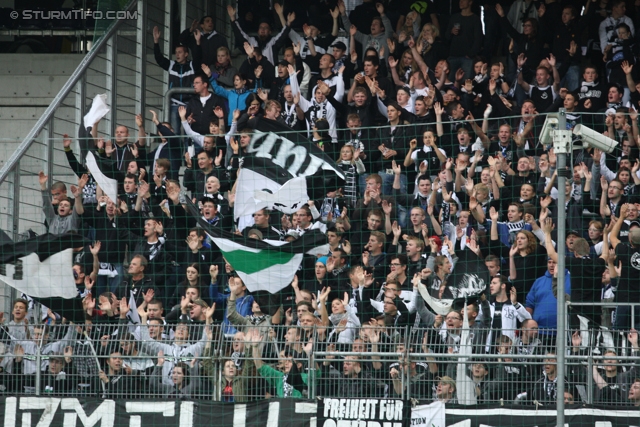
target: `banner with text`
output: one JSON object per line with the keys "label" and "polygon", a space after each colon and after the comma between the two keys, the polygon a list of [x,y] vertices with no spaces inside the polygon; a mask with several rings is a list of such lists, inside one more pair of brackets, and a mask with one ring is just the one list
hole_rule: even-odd
{"label": "banner with text", "polygon": [[[411,410],[410,403],[391,399],[323,399],[316,401],[288,399],[269,399],[247,403],[227,403],[204,401],[190,401],[152,400],[140,401],[85,399],[70,397],[8,397],[0,399],[0,418],[4,427],[135,427],[201,427],[213,424],[228,427],[347,427],[444,426],[446,411],[446,426],[491,427],[510,425],[521,427],[556,426],[556,414],[554,409],[536,410],[533,406],[516,409],[481,407],[469,409],[446,408],[440,403],[420,405]],[[580,407],[565,410],[565,423],[571,427],[619,427],[640,426],[640,410],[630,407],[613,410]]]}
{"label": "banner with text", "polygon": [[389,399],[378,399],[364,398],[360,399],[340,398],[325,398],[319,400],[317,406],[317,427],[324,427],[350,426],[355,425],[359,427],[408,427],[410,418],[410,403],[401,400]]}

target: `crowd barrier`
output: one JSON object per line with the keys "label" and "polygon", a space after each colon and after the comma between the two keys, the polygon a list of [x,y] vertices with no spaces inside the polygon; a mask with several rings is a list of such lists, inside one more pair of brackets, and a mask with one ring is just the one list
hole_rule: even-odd
{"label": "crowd barrier", "polygon": [[[354,332],[356,339],[351,343],[322,343],[323,327],[302,328],[297,326],[248,327],[242,332],[224,333],[221,326],[190,325],[190,341],[180,341],[169,328],[145,327],[103,324],[86,327],[58,325],[48,326],[43,336],[42,326],[31,326],[26,339],[17,339],[9,334],[17,330],[4,327],[1,383],[5,395],[77,397],[111,399],[150,399],[173,398],[242,403],[274,398],[362,398],[431,400],[437,399],[464,404],[501,406],[510,405],[549,407],[553,399],[545,395],[548,378],[553,380],[556,366],[555,337],[545,335],[548,331],[512,331],[514,340],[510,345],[504,340],[497,346],[482,344],[443,344],[439,342],[446,329],[405,328],[397,336],[380,329],[366,328]],[[567,404],[635,404],[628,399],[629,388],[634,384],[637,354],[626,334],[610,332],[605,338],[600,330],[575,331],[567,343],[568,353],[565,357]],[[614,365],[623,391],[613,397],[599,392],[596,383],[611,372],[609,367]],[[475,328],[469,331],[484,337],[492,331]],[[615,350],[616,355],[607,354],[607,350]]]}

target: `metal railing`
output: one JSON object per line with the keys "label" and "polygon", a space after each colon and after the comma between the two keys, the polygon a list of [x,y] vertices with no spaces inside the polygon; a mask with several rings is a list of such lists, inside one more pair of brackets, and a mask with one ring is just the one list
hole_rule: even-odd
{"label": "metal railing", "polygon": [[[3,142],[2,151],[6,156],[0,169],[0,227],[16,241],[30,229],[38,233],[46,232],[42,221],[40,193],[37,177],[38,171],[44,171],[49,178],[49,184],[55,181],[63,181],[68,185],[75,183],[76,179],[68,165],[62,145],[62,136],[67,133],[74,141],[92,99],[98,94],[106,94],[111,110],[101,122],[100,131],[110,140],[118,123],[133,128],[135,113],[148,114],[148,107],[160,110],[162,106],[162,95],[168,87],[168,75],[156,65],[153,56],[153,41],[149,35],[156,24],[166,36],[161,47],[166,56],[171,56],[172,2],[156,3],[145,0],[130,0],[123,9],[131,19],[113,20],[107,28],[97,28],[90,33],[95,35],[94,43],[25,137],[19,140],[8,140]],[[2,311],[8,312],[12,291],[6,287],[3,297]],[[72,147],[77,154],[78,146],[74,143]],[[150,60],[154,66],[147,66]]]}
{"label": "metal railing", "polygon": [[[559,357],[544,350],[532,354],[520,353],[514,348],[511,352],[474,354],[468,357],[453,353],[416,350],[409,338],[394,343],[384,351],[374,351],[366,340],[351,344],[353,351],[329,351],[319,338],[322,328],[306,330],[295,326],[246,326],[231,338],[222,333],[221,325],[191,325],[186,328],[190,339],[183,342],[176,339],[178,326],[149,329],[148,333],[135,325],[111,323],[88,326],[49,325],[43,334],[41,325],[30,325],[31,338],[14,339],[5,332],[0,338],[6,349],[0,360],[3,371],[0,381],[7,391],[17,395],[44,395],[146,398],[180,396],[191,399],[243,402],[262,399],[269,396],[303,398],[350,396],[428,400],[444,398],[439,385],[453,384],[456,388],[458,403],[464,403],[462,394],[465,387],[475,393],[469,404],[490,404],[549,405],[551,400],[543,399],[538,395],[546,378],[550,378]],[[566,378],[571,403],[624,405],[629,403],[623,395],[612,397],[600,391],[594,376],[610,377],[612,370],[603,368],[615,366],[622,391],[635,381],[636,354],[619,355],[625,350],[617,347],[618,355],[596,353],[591,346],[576,352],[568,342],[571,351],[565,357]],[[429,329],[405,328],[404,337],[427,334]],[[314,350],[304,349],[310,337],[314,337]]]}

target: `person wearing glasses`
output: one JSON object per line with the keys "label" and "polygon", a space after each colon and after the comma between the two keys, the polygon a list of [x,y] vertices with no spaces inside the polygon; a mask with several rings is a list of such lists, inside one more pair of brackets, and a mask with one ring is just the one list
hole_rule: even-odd
{"label": "person wearing glasses", "polygon": [[601,177],[601,181],[602,195],[600,201],[600,216],[607,217],[612,215],[617,217],[620,216],[620,207],[627,202],[627,197],[624,196],[624,184],[616,178],[608,182],[605,177]]}
{"label": "person wearing glasses", "polygon": [[405,290],[402,292],[409,292],[410,286],[410,281],[407,275],[407,256],[403,254],[399,254],[393,257],[392,257],[389,265],[390,271],[387,277],[387,281],[396,280],[399,285],[401,289]]}
{"label": "person wearing glasses", "polygon": [[[429,347],[436,353],[443,353],[441,354],[451,353],[458,354],[460,347],[460,342],[463,322],[463,318],[460,312],[456,311],[450,311],[444,318],[444,327],[443,324],[443,319],[441,315],[435,317],[432,329],[428,331],[427,340]],[[444,369],[440,369],[441,372],[446,372],[447,362],[443,364]]]}
{"label": "person wearing glasses", "polygon": [[603,231],[604,227],[603,222],[599,220],[591,220],[588,225],[588,237],[587,241],[590,246],[590,256],[599,256],[602,252]]}

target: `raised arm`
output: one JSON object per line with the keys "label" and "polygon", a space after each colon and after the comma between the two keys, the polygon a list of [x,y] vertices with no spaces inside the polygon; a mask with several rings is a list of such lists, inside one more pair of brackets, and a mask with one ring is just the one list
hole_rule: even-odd
{"label": "raised arm", "polygon": [[556,59],[554,55],[550,54],[548,61],[550,65],[552,68],[554,83],[553,84],[553,89],[556,94],[558,94],[560,90],[560,75],[556,66]]}
{"label": "raised arm", "polygon": [[321,317],[322,324],[327,327],[330,326],[330,320],[328,314],[326,305],[328,297],[331,291],[331,287],[327,287],[322,289],[318,299],[318,312],[320,313]]}
{"label": "raised arm", "polygon": [[71,191],[74,197],[74,214],[81,216],[84,214],[84,208],[82,200],[82,191],[86,184],[88,180],[88,175],[84,174],[78,180],[78,186],[72,185],[71,187]]}
{"label": "raised arm", "polygon": [[542,227],[545,237],[545,247],[547,251],[547,255],[555,262],[558,263],[558,255],[555,249],[554,244],[552,240],[551,232],[553,229],[553,220],[550,218],[546,218],[542,225]]}
{"label": "raised arm", "polygon": [[339,103],[342,103],[344,97],[345,89],[343,74],[346,66],[342,65],[338,71],[338,78],[336,84],[336,89],[334,97]]}
{"label": "raised arm", "polygon": [[264,364],[264,362],[262,359],[262,342],[263,338],[260,334],[259,330],[254,329],[248,333],[249,345],[252,351],[252,356],[256,369],[260,370]]}
{"label": "raised arm", "polygon": [[50,224],[55,220],[56,214],[52,204],[52,199],[49,191],[47,187],[48,177],[43,171],[39,171],[39,181],[41,188],[43,204],[43,211],[45,215],[46,221]]}
{"label": "raised arm", "polygon": [[624,204],[620,209],[620,214],[612,228],[609,236],[609,240],[611,245],[611,247],[615,249],[620,242],[619,237],[620,230],[628,213],[629,208],[629,204]]}
{"label": "raised arm", "polygon": [[397,67],[398,61],[393,56],[389,56],[388,59],[389,68],[390,68],[392,76],[394,83],[398,86],[404,86],[404,84],[400,79],[398,75],[396,67]]}
{"label": "raised arm", "polygon": [[303,111],[305,112],[310,108],[312,104],[305,98],[300,94],[300,90],[298,82],[296,78],[296,72],[293,66],[289,64],[288,68],[290,79],[289,78],[292,94],[294,96],[299,95],[299,100],[298,104]]}
{"label": "raised arm", "polygon": [[136,126],[138,127],[138,142],[137,140],[138,145],[144,147],[147,145],[146,141],[146,137],[147,135],[144,126],[144,120],[141,114],[137,114],[135,117]]}
{"label": "raised arm", "polygon": [[522,68],[524,65],[527,59],[524,55],[524,53],[522,53],[518,56],[517,61],[517,80],[518,84],[522,87],[526,94],[529,94],[530,90],[530,85],[524,79],[522,73]]}
{"label": "raised arm", "polygon": [[604,176],[600,176],[600,181],[602,192],[600,200],[600,214],[603,218],[612,215],[613,213],[608,205],[608,197],[607,199],[608,194],[607,192],[609,184]]}
{"label": "raised arm", "polygon": [[434,105],[434,110],[436,117],[436,128],[437,136],[441,138],[444,134],[444,130],[442,120],[442,114],[444,113],[444,109],[438,101]]}
{"label": "raised arm", "polygon": [[629,88],[630,92],[635,92],[636,90],[635,86],[635,82],[632,75],[633,64],[629,64],[629,62],[627,61],[623,61],[621,65],[621,67],[625,75],[627,86]]}

